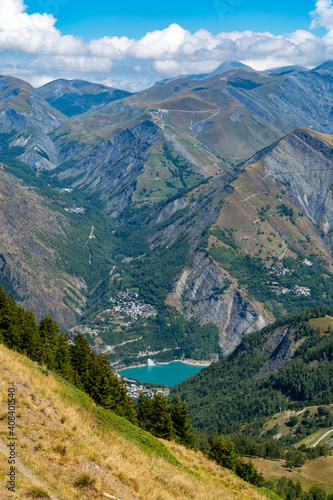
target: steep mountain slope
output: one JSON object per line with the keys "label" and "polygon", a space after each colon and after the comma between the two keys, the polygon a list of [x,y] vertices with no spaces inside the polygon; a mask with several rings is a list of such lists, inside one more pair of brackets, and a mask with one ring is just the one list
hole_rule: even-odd
{"label": "steep mountain slope", "polygon": [[[246,335],[238,348],[227,358],[203,370],[177,386],[173,390],[173,395],[180,395],[187,403],[193,424],[210,432],[235,432],[243,424],[271,416],[285,408],[295,409],[299,410],[310,405],[329,404],[333,402],[330,390],[330,381],[333,375],[333,360],[332,356],[333,336],[331,331],[332,319],[332,310],[319,309],[310,310],[295,318],[286,317],[256,333]],[[295,439],[297,443],[297,433]]]}
{"label": "steep mountain slope", "polygon": [[[8,389],[15,387],[16,411],[16,493],[21,498],[30,498],[37,495],[56,500],[67,500],[101,498],[106,497],[127,500],[139,498],[162,499],[180,498],[207,499],[222,498],[227,499],[264,499],[266,491],[253,488],[206,458],[200,453],[188,450],[179,445],[157,439],[108,410],[96,407],[87,396],[62,380],[43,370],[26,358],[0,345],[1,413],[0,466],[3,477],[8,473],[8,432],[7,405]],[[6,483],[1,481],[1,498],[12,498],[12,494],[6,489]],[[270,491],[270,498],[278,498]]]}
{"label": "steep mountain slope", "polygon": [[[205,226],[201,208],[198,219],[191,219],[192,228],[179,227],[184,207],[190,207],[191,194],[186,197],[177,210],[162,210],[176,221],[166,227],[167,217],[162,217],[165,227],[162,231],[164,244],[170,244],[181,231],[193,231],[197,224],[203,229],[211,227],[206,254],[198,253],[190,266],[186,266],[178,277],[168,301],[189,318],[196,317],[203,323],[213,322],[219,327],[221,348],[225,354],[233,351],[245,332],[254,331],[264,326],[266,321],[285,312],[292,313],[305,307],[326,302],[331,293],[330,274],[333,262],[330,253],[330,243],[325,235],[329,230],[332,195],[330,190],[332,170],[332,136],[320,136],[305,130],[298,130],[248,162],[244,168],[235,169],[228,182],[223,188],[223,201],[221,205],[217,204],[218,192],[213,190],[213,197],[204,187],[206,204],[208,199],[211,213],[209,223]],[[310,289],[309,295],[301,289],[295,287],[304,287]],[[304,263],[306,257],[312,259]]]}
{"label": "steep mountain slope", "polygon": [[[289,195],[297,206],[315,223],[323,229],[326,234],[332,229],[332,207],[333,203],[332,190],[333,181],[332,174],[333,156],[332,137],[306,130],[299,130],[282,140],[268,152],[263,152],[262,161],[267,175],[272,177],[276,182],[284,184]],[[261,153],[247,163],[259,160]]]}
{"label": "steep mountain slope", "polygon": [[[119,220],[116,234],[115,265],[110,276],[101,284],[100,296],[105,297],[89,311],[83,323],[94,331],[93,343],[111,354],[112,361],[125,360],[127,364],[141,362],[150,357],[164,361],[184,356],[205,359],[215,352],[226,355],[234,350],[241,341],[245,333],[257,331],[275,318],[287,313],[292,314],[317,305],[332,306],[333,293],[331,275],[333,263],[330,250],[330,240],[322,226],[323,210],[319,218],[312,200],[313,214],[305,211],[308,190],[315,192],[325,186],[317,201],[330,213],[331,195],[329,178],[332,168],[332,137],[304,130],[297,130],[243,165],[211,179],[158,206],[124,212],[124,217]],[[116,298],[125,287],[132,293],[139,293],[140,300],[155,307],[160,317],[130,321],[126,316],[126,300]],[[200,329],[187,331],[180,319],[181,315],[191,324],[200,323]],[[115,303],[124,301],[123,308]],[[308,168],[315,163],[317,169]],[[212,322],[217,330],[213,333]],[[209,340],[202,342],[207,334]],[[179,316],[173,313],[175,307]]]}
{"label": "steep mountain slope", "polygon": [[[0,128],[1,134],[6,140],[6,144],[11,147],[22,147],[21,160],[35,169],[51,169],[56,157],[56,153],[54,145],[48,136],[49,133],[63,124],[67,118],[48,104],[40,95],[40,94],[27,83],[17,78],[2,76],[0,78]],[[9,135],[4,137],[4,133]]]}
{"label": "steep mountain slope", "polygon": [[61,325],[65,325],[76,320],[76,313],[80,312],[85,303],[85,282],[70,274],[59,264],[62,254],[58,245],[58,241],[68,244],[69,222],[66,217],[45,203],[45,199],[34,190],[28,188],[16,178],[7,172],[8,166],[1,163],[0,176],[0,222],[1,226],[0,243],[0,270],[1,282],[7,290],[13,292],[19,301],[24,303],[26,307],[32,308],[39,319],[44,315],[53,313]]}
{"label": "steep mountain slope", "polygon": [[37,89],[38,93],[54,108],[69,117],[73,117],[91,110],[107,103],[132,95],[130,92],[109,87],[100,84],[96,84],[81,80],[68,80],[60,79],[51,82]]}
{"label": "steep mountain slope", "polygon": [[122,210],[131,204],[133,193],[136,189],[137,179],[144,170],[143,166],[149,157],[149,150],[161,137],[164,132],[151,121],[145,121],[126,130],[109,140],[96,145],[83,159],[70,168],[59,174],[59,180],[70,181],[71,186],[97,195],[99,199],[105,202],[105,211],[117,217]]}

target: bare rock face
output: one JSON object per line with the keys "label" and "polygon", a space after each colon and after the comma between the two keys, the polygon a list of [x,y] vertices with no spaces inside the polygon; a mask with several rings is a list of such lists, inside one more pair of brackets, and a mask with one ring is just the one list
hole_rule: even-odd
{"label": "bare rock face", "polygon": [[277,146],[266,155],[263,160],[266,172],[270,174],[277,180],[285,185],[289,195],[302,211],[307,216],[327,233],[333,226],[333,198],[332,194],[333,180],[333,147],[328,144],[315,135],[305,130],[297,130],[280,141]]}
{"label": "bare rock face", "polygon": [[[295,351],[299,346],[293,342],[295,330],[291,325],[286,327],[281,327],[270,333],[269,337],[260,352],[260,354],[268,355],[269,358],[261,369],[258,375],[261,378],[278,371],[292,358]],[[304,339],[300,340],[304,342]]]}
{"label": "bare rock face", "polygon": [[269,96],[281,113],[285,113],[292,123],[296,123],[300,126],[311,127],[321,132],[330,134],[333,132],[332,115],[332,106],[333,102],[332,95],[333,84],[332,69],[328,63],[325,70],[324,65],[311,71],[305,70],[297,72],[282,82],[280,91]]}
{"label": "bare rock face", "polygon": [[169,298],[169,303],[175,306],[184,314],[187,319],[198,318],[202,324],[215,323],[220,330],[220,345],[224,355],[231,354],[240,343],[245,334],[256,331],[264,327],[267,323],[264,317],[256,311],[252,304],[242,296],[226,274],[207,257],[203,252],[195,254],[192,267],[185,268],[177,280],[173,292]]}

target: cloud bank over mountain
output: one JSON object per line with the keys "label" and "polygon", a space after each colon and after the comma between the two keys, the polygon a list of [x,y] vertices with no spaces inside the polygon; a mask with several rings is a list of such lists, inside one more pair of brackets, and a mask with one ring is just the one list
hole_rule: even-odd
{"label": "cloud bank over mountain", "polygon": [[[212,71],[222,62],[230,60],[239,60],[259,70],[286,65],[299,65],[314,67],[325,61],[333,58],[333,7],[332,0],[318,0],[309,18],[309,30],[298,30],[286,35],[274,35],[268,32],[256,33],[251,31],[220,33],[215,35],[204,29],[192,33],[173,23],[166,29],[150,32],[138,40],[125,36],[107,36],[89,41],[77,36],[62,34],[56,26],[57,19],[49,14],[28,14],[23,0],[2,0],[0,6],[0,72],[24,78],[33,84],[38,85],[59,77],[88,79],[135,90],[151,85],[160,78],[197,73],[206,73]],[[319,27],[325,28],[326,32],[321,38],[309,31]]]}

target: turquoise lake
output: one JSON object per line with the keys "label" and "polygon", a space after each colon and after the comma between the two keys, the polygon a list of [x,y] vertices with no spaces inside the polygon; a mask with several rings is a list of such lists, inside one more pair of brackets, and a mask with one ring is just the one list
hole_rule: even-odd
{"label": "turquoise lake", "polygon": [[175,385],[183,381],[192,375],[202,370],[203,366],[194,366],[179,362],[176,362],[165,365],[145,366],[144,367],[130,368],[117,372],[127,378],[138,379],[141,383],[148,382],[158,384],[163,384],[170,387]]}

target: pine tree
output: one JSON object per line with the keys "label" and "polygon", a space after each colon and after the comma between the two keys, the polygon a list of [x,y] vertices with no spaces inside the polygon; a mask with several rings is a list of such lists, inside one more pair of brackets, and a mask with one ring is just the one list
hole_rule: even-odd
{"label": "pine tree", "polygon": [[71,355],[73,370],[77,373],[79,384],[86,392],[90,394],[91,386],[91,381],[90,377],[92,364],[92,352],[87,340],[85,336],[80,332],[75,338],[74,344],[71,348]]}
{"label": "pine tree", "polygon": [[19,326],[21,331],[20,346],[20,351],[25,354],[33,360],[38,360],[38,352],[40,344],[39,329],[33,313],[31,310],[25,311],[21,306],[19,309]]}
{"label": "pine tree", "polygon": [[211,448],[209,453],[209,457],[216,461],[220,465],[231,470],[236,473],[236,470],[238,458],[238,454],[234,444],[231,440],[226,438],[222,434],[218,440]]}
{"label": "pine tree", "polygon": [[127,394],[126,386],[116,375],[111,368],[109,359],[103,355],[97,355],[92,351],[86,338],[81,332],[76,336],[74,345],[71,349],[71,356],[74,373],[74,380],[76,380],[76,385],[81,388],[98,404],[113,411],[119,415],[125,417],[133,423],[137,421],[135,408],[133,403]]}
{"label": "pine tree", "polygon": [[137,424],[137,413],[133,402],[127,392],[127,387],[123,380],[124,379],[119,379],[110,366],[110,361],[106,355],[95,355],[96,361],[96,366],[98,370],[96,376],[99,381],[97,398],[102,406],[113,411],[119,415],[124,417],[133,423]]}
{"label": "pine tree", "polygon": [[153,434],[158,437],[165,439],[171,440],[174,436],[174,432],[173,427],[171,416],[168,410],[167,399],[163,396],[159,394],[155,394],[153,400]]}
{"label": "pine tree", "polygon": [[153,422],[154,408],[153,401],[147,397],[141,392],[139,396],[137,411],[138,417],[138,422],[141,428],[149,432],[153,433]]}
{"label": "pine tree", "polygon": [[7,297],[3,296],[2,298],[0,321],[0,335],[6,345],[10,348],[19,350],[20,342],[21,340],[20,331],[18,327],[18,307],[12,296]]}
{"label": "pine tree", "polygon": [[176,401],[170,405],[171,409],[171,417],[176,438],[177,441],[182,444],[189,448],[196,448],[196,442],[194,432],[192,427],[191,427],[189,415],[185,402],[180,401],[178,396]]}
{"label": "pine tree", "polygon": [[40,362],[45,363],[47,367],[51,370],[55,370],[55,357],[58,346],[59,334],[59,329],[55,321],[52,316],[48,315],[42,319],[39,325],[40,347]]}
{"label": "pine tree", "polygon": [[68,342],[69,342],[69,338],[65,332],[61,332],[58,341],[57,349],[55,354],[54,363],[54,367],[55,371],[63,377],[70,382],[74,382],[74,376],[71,358],[70,348]]}

